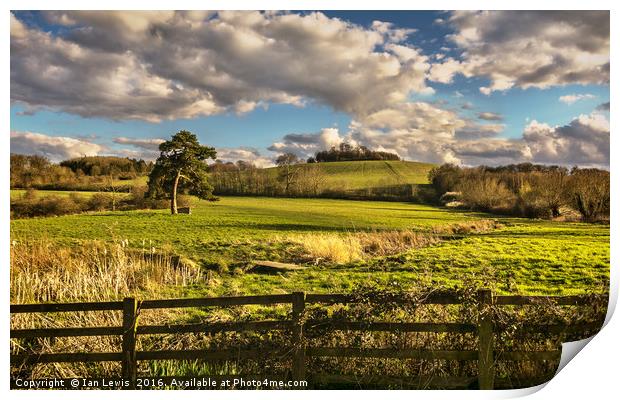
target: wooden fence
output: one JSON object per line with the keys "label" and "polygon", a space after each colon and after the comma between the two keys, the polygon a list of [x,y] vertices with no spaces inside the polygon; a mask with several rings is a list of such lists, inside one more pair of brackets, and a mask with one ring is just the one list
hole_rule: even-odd
{"label": "wooden fence", "polygon": [[[425,387],[440,387],[493,389],[502,386],[495,377],[495,362],[501,360],[559,360],[561,350],[545,351],[494,351],[495,328],[490,306],[549,304],[572,306],[588,304],[592,297],[584,296],[494,296],[490,290],[480,290],[477,297],[478,323],[408,323],[404,322],[328,321],[329,329],[351,331],[426,332],[466,334],[477,334],[477,350],[448,350],[373,348],[306,347],[304,339],[305,326],[323,324],[327,321],[304,321],[303,314],[307,304],[345,304],[358,301],[354,296],[343,294],[308,294],[301,292],[273,295],[138,301],[134,298],[126,298],[122,301],[106,302],[52,304],[27,304],[11,305],[10,313],[38,313],[118,310],[123,312],[123,325],[118,327],[81,327],[26,329],[11,329],[10,338],[30,338],[122,335],[122,352],[31,354],[11,354],[10,364],[25,364],[71,362],[122,362],[122,377],[132,382],[128,388],[135,388],[139,361],[156,360],[200,360],[211,361],[257,359],[266,357],[292,357],[290,376],[293,380],[327,384],[356,383],[395,384],[394,377],[363,377],[306,373],[306,359],[311,357],[364,358],[380,358],[477,361],[478,376],[474,377],[419,377],[415,382],[425,382]],[[256,331],[287,330],[292,334],[292,347],[267,353],[263,350],[176,350],[136,351],[136,344],[138,335]],[[272,305],[291,304],[293,317],[289,320],[273,320],[242,322],[225,322],[167,325],[138,325],[139,310],[196,307],[227,307],[245,305]],[[527,326],[529,332],[549,332],[554,333],[596,331],[601,324],[550,325]],[[417,304],[462,304],[462,300],[455,294],[431,294],[422,299]]]}

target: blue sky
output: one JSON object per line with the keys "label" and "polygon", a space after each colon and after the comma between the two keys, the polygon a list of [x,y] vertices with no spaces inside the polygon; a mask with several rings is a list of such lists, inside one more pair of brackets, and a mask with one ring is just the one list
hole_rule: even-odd
{"label": "blue sky", "polygon": [[[151,158],[157,156],[152,139],[163,139],[184,128],[197,134],[201,142],[217,147],[223,159],[246,158],[266,166],[279,152],[288,151],[304,156],[343,140],[397,152],[402,158],[422,161],[493,164],[524,161],[608,166],[608,111],[599,106],[609,102],[609,35],[598,31],[591,44],[579,42],[609,17],[607,13],[566,17],[544,12],[532,14],[460,14],[448,12],[329,11],[321,13],[299,12],[295,23],[280,15],[156,15],[54,12],[15,12],[12,19],[11,108],[12,151],[43,154],[56,160],[81,153],[130,155]],[[244,47],[255,39],[264,47],[264,59]],[[523,19],[523,31],[501,29],[507,17],[516,24]],[[177,63],[165,59],[167,50],[189,57]],[[177,31],[196,36],[189,46],[175,36]],[[569,26],[562,41],[556,40],[555,26]],[[344,83],[343,75],[347,69],[358,76]],[[210,71],[217,71],[223,78],[207,82]],[[293,134],[307,134],[306,142],[295,142]],[[402,57],[400,50],[415,51],[414,57]],[[256,79],[244,66],[256,65]],[[373,47],[365,44],[366,39],[378,42]],[[546,44],[536,48],[531,41]],[[154,40],[156,28],[162,35]]]}

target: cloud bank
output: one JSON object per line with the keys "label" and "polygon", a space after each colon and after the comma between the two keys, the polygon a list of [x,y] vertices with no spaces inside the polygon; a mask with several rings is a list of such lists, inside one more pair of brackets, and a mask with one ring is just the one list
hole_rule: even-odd
{"label": "cloud bank", "polygon": [[[562,126],[550,126],[543,122],[531,121],[518,139],[500,138],[505,128],[503,115],[488,111],[476,113],[477,120],[459,114],[477,107],[461,100],[456,110],[437,102],[419,100],[434,93],[431,83],[451,84],[457,75],[489,79],[489,84],[478,89],[486,95],[515,88],[544,88],[569,84],[609,84],[609,11],[566,12],[538,11],[451,12],[440,24],[455,30],[446,38],[453,45],[442,50],[451,54],[429,57],[413,44],[417,31],[377,20],[365,27],[319,13],[253,12],[147,12],[45,11],[47,22],[63,27],[56,35],[24,24],[11,13],[11,101],[23,105],[28,114],[44,108],[89,117],[157,122],[228,113],[242,114],[277,103],[303,107],[314,101],[349,114],[353,121],[345,133],[330,127],[314,133],[291,133],[274,142],[268,149],[272,153],[292,152],[305,157],[345,141],[395,153],[405,158],[433,162],[478,163],[493,164],[522,161],[598,165],[609,164],[609,125],[601,114],[582,115]],[[84,138],[54,137],[39,133],[17,132],[11,134],[11,151],[37,152],[53,159],[106,152],[135,157],[154,158],[161,139],[114,138],[110,149]],[[273,154],[264,155],[252,148],[220,148],[220,155],[225,160],[244,159],[264,166],[272,162]],[[569,104],[592,97],[589,93],[560,96],[559,101]],[[607,102],[595,111],[610,110]]]}
{"label": "cloud bank", "polygon": [[607,11],[454,11],[447,22],[456,30],[449,38],[462,52],[462,59],[457,65],[452,61],[432,66],[431,77],[441,82],[452,80],[451,74],[460,73],[467,77],[477,76],[489,78],[491,85],[479,87],[481,92],[488,95],[495,91],[503,91],[514,87],[523,88],[547,88],[551,86],[577,83],[582,84],[609,84],[610,15]]}
{"label": "cloud bank", "polygon": [[578,101],[592,99],[596,98],[597,97],[591,94],[569,94],[571,95],[566,95],[559,97],[559,101],[564,103],[568,105],[571,105]]}
{"label": "cloud bank", "polygon": [[347,132],[341,133],[332,128],[323,130],[314,134],[288,135],[271,146],[270,150],[281,152],[291,152],[303,158],[312,155],[317,151],[327,149],[344,141],[380,150],[393,152],[404,158],[434,163],[452,163],[468,165],[494,165],[524,162],[543,163],[569,166],[577,165],[607,168],[609,164],[610,151],[609,142],[610,129],[608,120],[600,113],[595,112],[588,115],[582,115],[561,126],[552,126],[532,120],[524,129],[520,138],[514,139],[497,138],[497,134],[503,130],[503,125],[480,125],[470,121],[463,121],[463,125],[444,126],[445,130],[444,135],[426,134],[415,129],[401,128],[384,131],[355,122],[351,124]]}
{"label": "cloud bank", "polygon": [[418,49],[400,44],[413,30],[394,28],[392,24],[376,21],[368,29],[319,13],[304,14],[245,12],[130,12],[65,11],[45,13],[47,18],[67,30],[65,34],[56,35],[29,28],[11,14],[11,99],[32,109],[43,108],[63,111],[83,116],[154,121],[212,115],[228,111],[247,112],[262,104],[279,103],[301,106],[308,101],[317,101],[352,114],[365,114],[385,105],[405,101],[410,92],[429,92],[424,76],[431,65]]}
{"label": "cloud bank", "polygon": [[86,140],[69,137],[63,137],[49,136],[41,133],[14,131],[10,133],[10,149],[11,153],[26,154],[32,153],[42,155],[56,162],[71,158],[85,156],[94,156],[99,154],[105,150],[104,146]]}

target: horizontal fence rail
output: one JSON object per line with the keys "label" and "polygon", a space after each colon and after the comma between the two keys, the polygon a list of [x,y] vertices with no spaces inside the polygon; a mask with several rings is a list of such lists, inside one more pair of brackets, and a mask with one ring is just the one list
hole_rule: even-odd
{"label": "horizontal fence rail", "polygon": [[[544,351],[496,351],[493,337],[504,328],[491,317],[490,306],[513,306],[546,305],[576,306],[589,304],[594,296],[494,296],[490,290],[479,290],[474,306],[478,308],[477,323],[361,321],[349,321],[330,318],[304,320],[303,315],[308,304],[324,305],[390,301],[396,304],[406,303],[448,305],[465,303],[456,293],[433,293],[413,299],[387,296],[364,298],[348,294],[307,294],[300,292],[288,294],[137,301],[133,298],[127,298],[122,301],[51,304],[19,304],[10,306],[11,314],[30,313],[121,311],[123,315],[123,326],[11,329],[10,338],[17,339],[94,336],[122,336],[122,352],[78,353],[11,354],[10,363],[24,365],[46,363],[99,362],[122,362],[122,377],[132,382],[127,388],[135,388],[139,361],[156,360],[193,360],[216,361],[275,358],[292,360],[291,378],[299,381],[308,379],[317,384],[396,384],[409,387],[428,388],[433,387],[456,388],[476,387],[482,389],[504,388],[511,383],[503,379],[495,379],[495,361],[558,360],[561,354],[560,350]],[[315,357],[477,361],[478,376],[430,377],[355,376],[314,373],[306,373],[306,359]],[[317,328],[342,331],[454,333],[476,335],[478,346],[477,350],[369,348],[341,347],[310,347],[305,344],[304,331]],[[289,331],[292,336],[292,346],[286,348],[247,350],[229,349],[213,350],[209,349],[140,351],[135,348],[139,335],[236,332],[243,331]],[[164,325],[138,325],[139,310],[176,308],[229,307],[248,305],[274,305],[290,304],[292,313],[289,320],[238,321]],[[526,333],[559,333],[596,331],[601,324],[582,323],[578,324],[522,324],[516,331]]]}

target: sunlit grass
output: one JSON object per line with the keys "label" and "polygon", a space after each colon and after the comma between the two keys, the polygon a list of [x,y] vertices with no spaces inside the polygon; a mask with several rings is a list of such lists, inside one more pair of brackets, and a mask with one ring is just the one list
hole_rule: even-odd
{"label": "sunlit grass", "polygon": [[[217,285],[206,285],[190,289],[192,295],[213,295],[288,292],[295,290],[319,292],[349,290],[359,284],[372,281],[387,285],[394,282],[413,287],[423,283],[454,287],[466,282],[493,287],[503,292],[559,294],[601,291],[608,287],[609,267],[609,227],[605,225],[555,222],[514,218],[500,218],[478,213],[469,213],[400,202],[376,202],[318,199],[301,199],[226,197],[215,203],[199,201],[190,215],[170,216],[166,210],[153,211],[107,212],[11,221],[11,239],[17,241],[46,238],[60,244],[74,246],[93,239],[104,241],[126,240],[129,247],[166,246],[172,251],[192,259],[204,268],[222,272]],[[497,218],[498,228],[483,232],[451,232],[447,240],[395,254],[360,258],[341,251],[339,258],[315,265],[309,262],[305,271],[273,275],[241,272],[255,260],[294,261],[299,249],[290,239],[301,236],[342,236],[385,231],[409,231],[427,233],[438,231],[439,226]]]}

